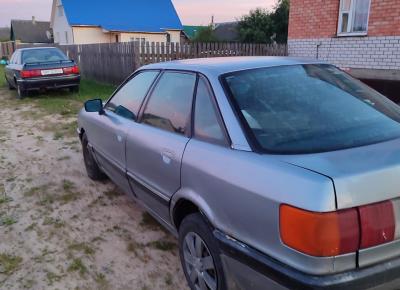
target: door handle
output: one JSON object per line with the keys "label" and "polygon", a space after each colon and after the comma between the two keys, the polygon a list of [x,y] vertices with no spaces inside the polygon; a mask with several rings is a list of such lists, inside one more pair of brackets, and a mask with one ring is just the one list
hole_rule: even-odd
{"label": "door handle", "polygon": [[172,151],[165,149],[161,152],[162,159],[164,163],[169,165],[175,157],[175,153]]}

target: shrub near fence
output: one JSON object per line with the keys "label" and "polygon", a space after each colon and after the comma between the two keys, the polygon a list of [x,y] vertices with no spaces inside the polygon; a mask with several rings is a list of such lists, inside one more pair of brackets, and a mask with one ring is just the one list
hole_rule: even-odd
{"label": "shrub near fence", "polygon": [[[244,56],[287,56],[287,45],[281,45],[252,44],[242,43],[192,43],[188,44],[172,43],[150,43],[128,42],[126,43],[111,43],[95,44],[54,46],[58,47],[66,53],[68,57],[75,60],[80,67],[82,76],[102,82],[116,84],[120,83],[139,67],[146,64],[182,59],[200,58],[209,57]],[[26,47],[30,47],[33,45],[18,45],[18,48]]]}

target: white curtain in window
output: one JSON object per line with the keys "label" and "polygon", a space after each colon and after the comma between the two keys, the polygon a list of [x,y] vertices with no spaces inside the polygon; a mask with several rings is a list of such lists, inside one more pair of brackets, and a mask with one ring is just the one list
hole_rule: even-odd
{"label": "white curtain in window", "polygon": [[367,31],[368,18],[370,2],[372,0],[352,0],[355,1],[354,12],[353,32],[362,32]]}

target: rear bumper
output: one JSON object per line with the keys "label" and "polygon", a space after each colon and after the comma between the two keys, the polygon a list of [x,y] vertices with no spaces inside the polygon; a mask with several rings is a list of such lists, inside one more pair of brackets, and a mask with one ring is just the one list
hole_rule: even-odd
{"label": "rear bumper", "polygon": [[17,81],[21,88],[21,89],[29,91],[35,90],[46,89],[55,89],[72,87],[79,86],[80,82],[80,75],[72,75],[68,76],[45,77],[36,78],[28,79],[18,79]]}
{"label": "rear bumper", "polygon": [[225,272],[230,289],[399,289],[400,283],[400,258],[365,268],[345,272],[336,274],[321,276],[306,274],[284,264],[244,244],[225,235],[221,232],[215,229],[214,234],[219,243],[222,253],[222,259]]}

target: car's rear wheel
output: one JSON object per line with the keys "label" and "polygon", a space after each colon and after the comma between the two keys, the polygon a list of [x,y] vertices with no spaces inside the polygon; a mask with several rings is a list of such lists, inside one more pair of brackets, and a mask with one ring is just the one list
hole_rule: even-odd
{"label": "car's rear wheel", "polygon": [[181,263],[187,280],[189,285],[192,290],[227,290],[220,256],[220,251],[217,242],[213,236],[212,231],[200,213],[196,213],[188,216],[183,220],[179,230],[179,246]]}
{"label": "car's rear wheel", "polygon": [[28,92],[26,90],[22,89],[20,85],[17,85],[17,97],[18,99],[22,99],[28,95]]}
{"label": "car's rear wheel", "polygon": [[82,140],[82,148],[85,166],[88,176],[93,180],[97,181],[106,179],[107,177],[98,166],[96,161],[89,146],[88,141],[86,134],[87,133],[83,133]]}

